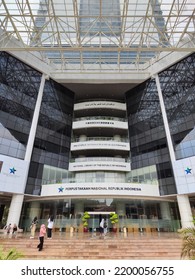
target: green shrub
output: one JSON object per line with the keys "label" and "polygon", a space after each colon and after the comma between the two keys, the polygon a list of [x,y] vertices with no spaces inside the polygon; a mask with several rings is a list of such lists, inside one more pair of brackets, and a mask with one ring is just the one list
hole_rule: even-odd
{"label": "green shrub", "polygon": [[12,248],[8,251],[6,253],[2,247],[0,249],[0,260],[15,260],[19,259],[23,257],[23,254],[20,252],[15,248]]}
{"label": "green shrub", "polygon": [[195,260],[195,227],[188,227],[190,228],[186,228],[179,230],[179,232],[181,235],[183,242],[181,254],[181,258],[185,258],[186,257],[191,260]]}
{"label": "green shrub", "polygon": [[82,217],[83,226],[86,227],[88,226],[88,219],[90,218],[90,214],[89,216],[88,212],[84,212],[83,216]]}
{"label": "green shrub", "polygon": [[110,218],[111,224],[115,224],[118,223],[118,214],[114,213],[110,213]]}

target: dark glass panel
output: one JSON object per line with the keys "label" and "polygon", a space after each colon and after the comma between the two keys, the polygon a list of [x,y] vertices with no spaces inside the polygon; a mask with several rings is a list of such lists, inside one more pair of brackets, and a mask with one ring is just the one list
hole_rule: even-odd
{"label": "dark glass panel", "polygon": [[168,119],[169,123],[170,131],[172,136],[176,157],[178,159],[184,158],[186,157],[195,156],[195,53],[194,53],[166,70],[160,73],[159,76],[161,86]]}
{"label": "dark glass panel", "polygon": [[[127,111],[129,131],[130,144],[131,150],[131,166],[132,170],[152,165],[156,165],[158,172],[158,178],[160,193],[164,195],[165,194],[169,194],[176,193],[175,184],[173,179],[172,170],[171,166],[169,166],[162,164],[170,161],[170,159],[162,117],[156,84],[154,79],[151,79],[130,90],[126,93]],[[172,181],[167,185],[166,180],[161,180],[163,179],[170,178],[171,175]]]}
{"label": "dark glass panel", "polygon": [[[72,123],[73,113],[74,97],[74,93],[69,90],[61,85],[50,79],[46,81],[44,89],[43,99],[42,101],[39,118],[34,145],[32,157],[32,161],[41,166],[41,170],[35,169],[33,164],[31,164],[30,169],[29,176],[26,189],[26,193],[33,194],[36,189],[36,192],[41,189],[41,181],[42,177],[43,171],[42,166],[47,165],[65,169],[68,169],[71,139]],[[34,183],[34,190],[30,181],[31,177],[32,178],[36,179]]]}
{"label": "dark glass panel", "polygon": [[33,115],[36,100],[41,78],[41,74],[22,62],[10,55],[4,52],[0,52],[0,142],[1,144],[0,153],[5,155],[23,159],[24,157]]}

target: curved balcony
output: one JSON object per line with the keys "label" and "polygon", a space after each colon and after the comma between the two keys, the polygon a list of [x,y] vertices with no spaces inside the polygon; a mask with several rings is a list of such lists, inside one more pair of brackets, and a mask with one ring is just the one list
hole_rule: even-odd
{"label": "curved balcony", "polygon": [[112,157],[88,157],[90,158],[85,157],[83,158],[78,158],[69,163],[69,171],[92,171],[97,170],[114,171],[118,171],[129,172],[130,170],[130,163],[129,159]]}
{"label": "curved balcony", "polygon": [[99,117],[101,118],[95,117],[93,118],[83,118],[79,120],[73,122],[73,130],[79,129],[98,128],[113,128],[122,130],[126,130],[128,129],[128,125],[126,120],[125,119],[115,118]]}
{"label": "curved balcony", "polygon": [[88,102],[84,102],[78,103],[74,105],[74,111],[84,110],[101,109],[106,109],[126,111],[126,104],[118,102],[110,101],[92,101]]}
{"label": "curved balcony", "polygon": [[72,142],[72,143],[74,142],[89,141],[113,141],[117,142],[115,141],[120,142],[118,141],[128,143],[129,141],[130,140],[126,137],[122,137],[118,135],[115,137],[117,138],[113,137],[89,137],[85,136],[77,137],[73,137]]}
{"label": "curved balcony", "polygon": [[71,149],[72,153],[73,151],[92,150],[111,150],[126,151],[130,151],[130,145],[128,142],[116,141],[96,141],[91,140],[89,141],[85,141],[75,142],[71,143]]}
{"label": "curved balcony", "polygon": [[104,120],[109,121],[111,120],[116,121],[127,122],[127,118],[116,117],[110,116],[86,116],[84,117],[75,118],[73,121],[74,122],[84,120]]}

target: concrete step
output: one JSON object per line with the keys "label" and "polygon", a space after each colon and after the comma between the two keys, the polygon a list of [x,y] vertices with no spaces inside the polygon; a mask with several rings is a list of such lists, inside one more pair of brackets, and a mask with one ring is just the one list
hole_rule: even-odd
{"label": "concrete step", "polygon": [[110,236],[100,239],[99,236],[94,237],[90,235],[84,236],[74,236],[71,238],[60,236],[54,236],[53,239],[49,239],[45,238],[44,243],[43,251],[39,252],[37,246],[39,242],[38,238],[32,239],[25,235],[23,235],[17,238],[0,237],[0,241],[5,251],[15,248],[24,254],[23,259],[147,259],[160,259],[177,260],[181,259],[180,257],[182,245],[182,241],[179,237],[171,236],[173,237],[145,236],[129,236],[126,238],[121,238],[118,236]]}

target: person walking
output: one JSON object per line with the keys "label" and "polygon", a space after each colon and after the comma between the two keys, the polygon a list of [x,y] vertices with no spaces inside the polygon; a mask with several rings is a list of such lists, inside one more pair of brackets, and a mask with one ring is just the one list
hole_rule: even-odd
{"label": "person walking", "polygon": [[38,222],[38,219],[36,215],[32,221],[30,228],[31,230],[31,234],[30,238],[34,238],[35,236],[36,227]]}
{"label": "person walking", "polygon": [[48,239],[52,239],[52,231],[54,224],[54,218],[52,214],[48,220],[47,233],[47,237]]}
{"label": "person walking", "polygon": [[43,248],[44,241],[44,237],[46,233],[46,227],[43,223],[40,228],[39,237],[39,244],[37,245],[38,251],[41,251]]}
{"label": "person walking", "polygon": [[105,237],[108,231],[108,226],[106,218],[105,217],[103,227],[104,228],[103,231]]}
{"label": "person walking", "polygon": [[99,226],[100,238],[103,236],[104,232],[104,218],[102,218],[102,219]]}

